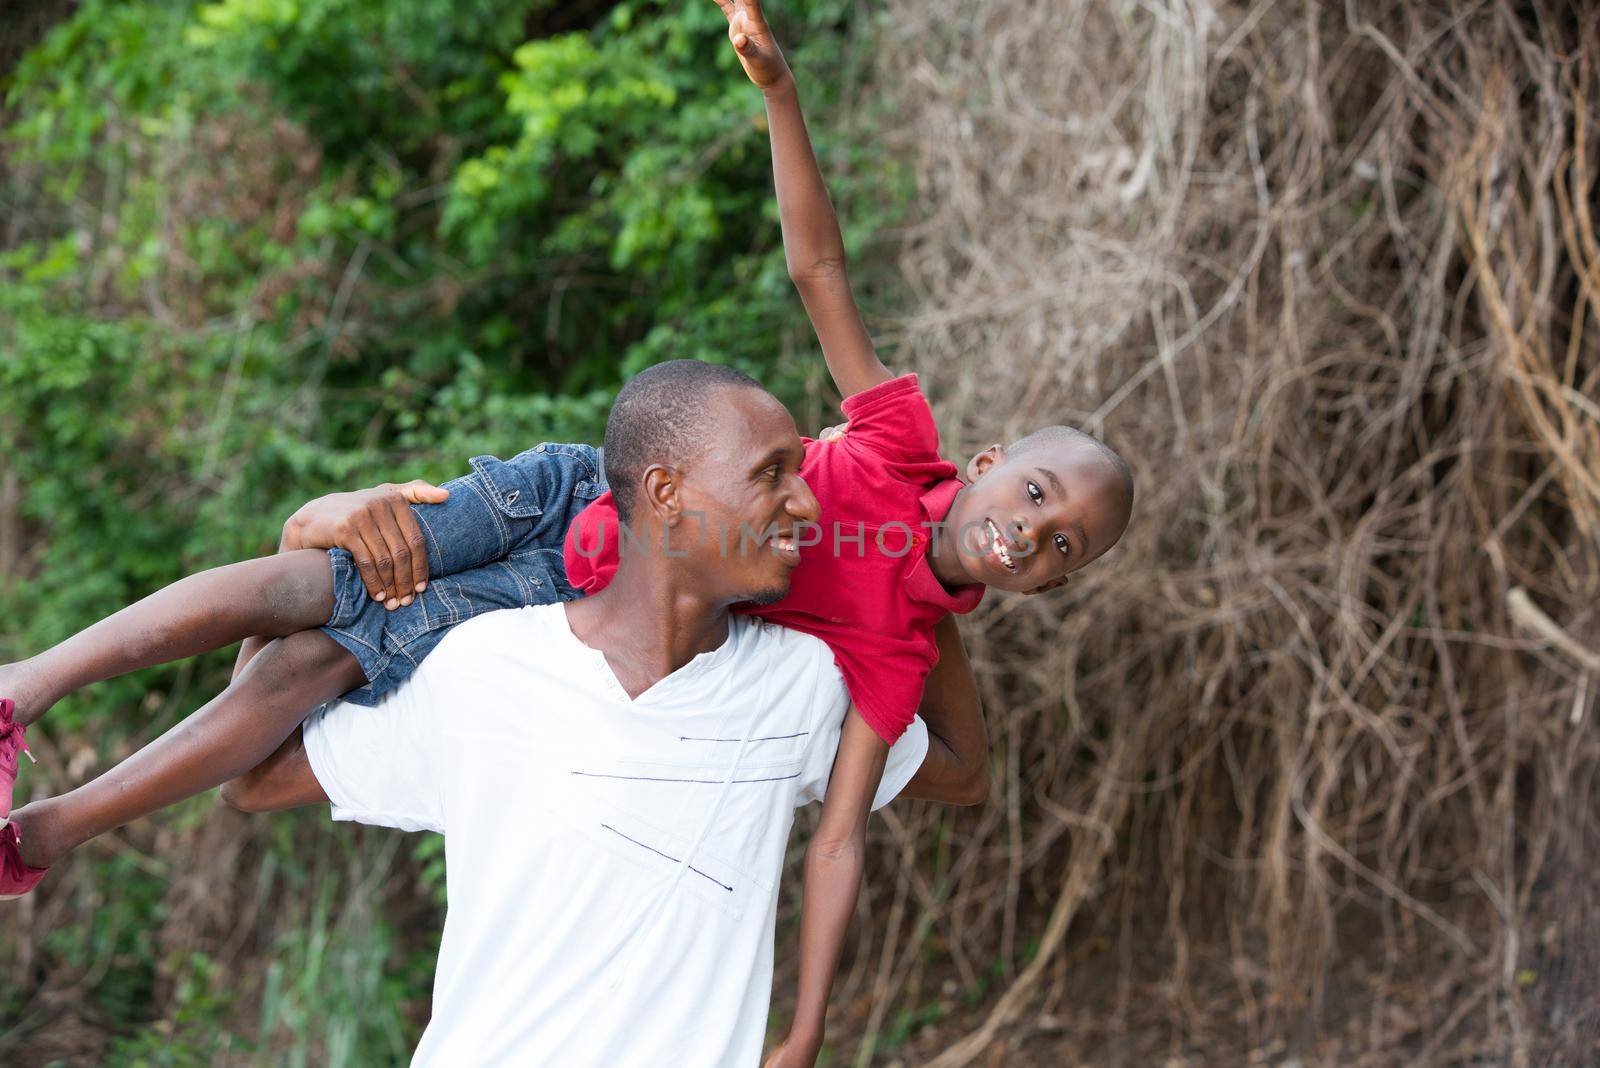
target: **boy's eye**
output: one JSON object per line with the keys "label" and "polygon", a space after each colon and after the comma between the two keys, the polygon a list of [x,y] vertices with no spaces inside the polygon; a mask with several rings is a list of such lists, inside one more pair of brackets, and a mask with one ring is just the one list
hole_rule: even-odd
{"label": "boy's eye", "polygon": [[1030,480],[1026,484],[1027,492],[1031,499],[1037,504],[1042,504],[1043,500],[1043,496],[1042,489],[1034,482]]}
{"label": "boy's eye", "polygon": [[1071,547],[1070,540],[1063,534],[1058,533],[1054,537],[1054,541],[1057,548],[1064,554],[1069,554]]}
{"label": "boy's eye", "polygon": [[781,465],[774,464],[764,472],[765,477],[776,480],[781,472]]}

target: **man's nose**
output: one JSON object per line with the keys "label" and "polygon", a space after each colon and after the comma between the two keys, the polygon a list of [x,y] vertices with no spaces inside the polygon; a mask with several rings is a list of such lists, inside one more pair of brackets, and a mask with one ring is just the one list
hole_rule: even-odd
{"label": "man's nose", "polygon": [[1027,517],[1019,515],[1014,516],[1010,524],[1010,532],[1020,545],[1026,549],[1032,550],[1035,543],[1033,525]]}
{"label": "man's nose", "polygon": [[789,497],[787,507],[789,514],[798,520],[814,523],[818,521],[820,514],[820,504],[806,482],[796,474],[794,487]]}

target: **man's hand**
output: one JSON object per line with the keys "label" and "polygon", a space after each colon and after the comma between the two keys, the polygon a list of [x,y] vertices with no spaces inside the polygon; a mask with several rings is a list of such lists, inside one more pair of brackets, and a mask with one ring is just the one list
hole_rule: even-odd
{"label": "man's hand", "polygon": [[820,1037],[812,1039],[792,1033],[767,1057],[762,1068],[813,1068],[820,1053],[821,1045]]}
{"label": "man's hand", "polygon": [[350,552],[370,596],[392,610],[412,603],[414,596],[426,588],[428,569],[426,543],[409,505],[414,504],[438,504],[446,500],[450,492],[419,479],[402,485],[386,484],[367,490],[329,494],[303,505],[286,523],[280,549],[340,548]]}
{"label": "man's hand", "polygon": [[716,0],[729,22],[729,37],[745,71],[755,85],[764,90],[782,86],[791,76],[788,66],[761,11],[759,0]]}
{"label": "man's hand", "polygon": [[825,428],[818,433],[817,440],[826,443],[841,441],[849,431],[849,424],[847,422]]}

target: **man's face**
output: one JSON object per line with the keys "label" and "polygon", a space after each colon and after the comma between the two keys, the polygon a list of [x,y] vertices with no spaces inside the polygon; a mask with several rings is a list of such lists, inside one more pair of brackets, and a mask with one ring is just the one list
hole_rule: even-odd
{"label": "man's face", "polygon": [[788,409],[762,389],[728,386],[707,397],[710,447],[680,472],[679,493],[683,511],[670,536],[670,551],[684,554],[682,564],[694,570],[700,587],[731,603],[742,600],[768,605],[787,595],[793,567],[799,563],[799,525],[818,521],[818,502],[799,474],[804,449]]}

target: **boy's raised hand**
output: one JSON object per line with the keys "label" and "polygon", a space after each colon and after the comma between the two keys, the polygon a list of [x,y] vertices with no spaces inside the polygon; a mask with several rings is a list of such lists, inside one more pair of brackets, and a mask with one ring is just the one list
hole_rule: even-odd
{"label": "boy's raised hand", "polygon": [[761,11],[759,0],[716,0],[729,22],[729,37],[745,71],[755,85],[765,90],[779,86],[791,76],[786,62]]}

